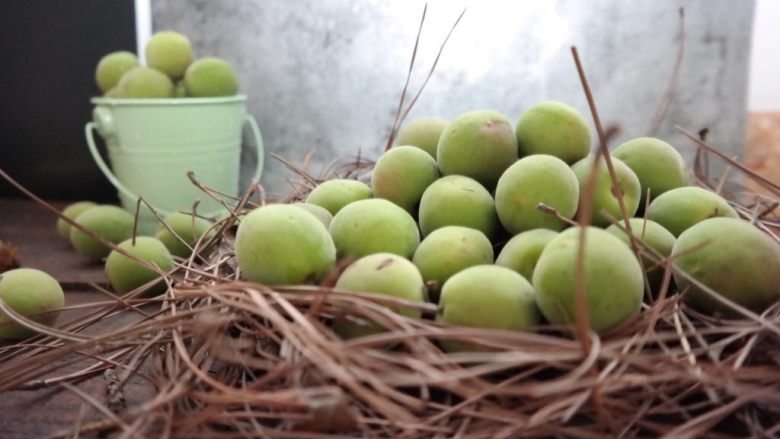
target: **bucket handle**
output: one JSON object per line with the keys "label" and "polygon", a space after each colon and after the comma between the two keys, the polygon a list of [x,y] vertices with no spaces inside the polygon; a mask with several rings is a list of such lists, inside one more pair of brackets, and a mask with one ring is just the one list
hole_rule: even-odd
{"label": "bucket handle", "polygon": [[254,138],[257,156],[257,162],[253,178],[253,179],[259,183],[264,164],[264,146],[262,136],[255,118],[251,114],[247,113],[245,116],[245,120],[249,125]]}
{"label": "bucket handle", "polygon": [[[104,175],[119,192],[126,197],[133,200],[137,200],[139,198],[137,194],[128,189],[113,173],[107,165],[98,151],[94,138],[93,131],[98,128],[94,122],[88,122],[85,126],[85,133],[90,152],[94,160]],[[164,216],[170,213],[155,207],[153,209]]]}
{"label": "bucket handle", "polygon": [[[123,195],[133,200],[137,200],[139,198],[137,194],[128,189],[113,173],[104,161],[97,148],[94,138],[93,131],[98,128],[95,122],[90,121],[85,126],[85,134],[90,152],[94,160],[104,175],[115,188]],[[247,113],[244,120],[250,125],[251,131],[255,141],[255,145],[257,153],[257,163],[253,177],[257,181],[259,181],[263,168],[264,162],[264,147],[262,137],[257,123],[253,116]],[[153,206],[155,211],[165,216],[171,213]]]}

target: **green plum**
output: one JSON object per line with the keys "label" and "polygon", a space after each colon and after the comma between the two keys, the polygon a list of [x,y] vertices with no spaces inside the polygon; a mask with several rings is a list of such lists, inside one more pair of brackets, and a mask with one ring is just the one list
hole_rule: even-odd
{"label": "green plum", "polygon": [[[598,155],[599,164],[597,170],[598,174],[593,199],[591,223],[597,226],[605,227],[611,224],[609,216],[605,215],[603,211],[618,220],[623,218],[618,198],[612,192],[612,180],[607,166],[602,156]],[[628,217],[633,217],[639,206],[641,195],[641,186],[636,174],[620,160],[613,157],[611,161],[617,178],[618,185],[623,195],[623,201]],[[585,189],[592,169],[594,156],[592,155],[571,166],[579,182],[581,198],[585,196]]]}
{"label": "green plum", "polygon": [[[369,293],[390,296],[413,302],[424,302],[424,285],[422,277],[415,265],[398,255],[387,253],[377,253],[360,258],[348,266],[340,276],[336,284],[336,289],[352,292]],[[334,331],[345,338],[354,338],[382,332],[382,327],[377,323],[363,321],[359,322],[337,317],[334,322]],[[420,310],[406,307],[393,309],[397,313],[409,317],[419,318],[421,314]]]}
{"label": "green plum", "polygon": [[[629,221],[631,228],[632,234],[646,245],[659,253],[664,257],[668,257],[672,254],[672,250],[676,240],[675,236],[659,224],[651,220],[647,220],[642,218],[631,218]],[[660,287],[663,279],[664,271],[664,267],[656,262],[650,257],[646,256],[641,260],[650,286],[653,291],[657,291]],[[627,233],[616,224],[613,224],[605,230],[619,238],[628,245],[631,246],[630,240]],[[619,225],[624,226],[622,220]]]}
{"label": "green plum", "polygon": [[[75,222],[108,241],[117,244],[131,237],[133,232],[134,218],[132,214],[116,206],[110,205],[100,205],[85,210],[74,219]],[[71,226],[69,239],[72,245],[77,252],[94,262],[106,257],[110,253],[111,248],[76,228]]]}
{"label": "green plum", "polygon": [[346,179],[333,179],[321,183],[310,192],[306,200],[307,203],[317,205],[326,209],[334,216],[342,208],[350,203],[360,200],[372,198],[373,195],[370,187],[364,183],[356,180]]}
{"label": "green plum", "polygon": [[621,160],[634,171],[640,182],[642,195],[640,205],[644,205],[646,194],[649,188],[650,194],[650,200],[672,189],[688,185],[688,177],[683,157],[673,146],[659,139],[648,137],[642,137],[630,140],[620,145],[612,152],[613,156]]}
{"label": "green plum", "polygon": [[509,268],[514,270],[528,280],[532,279],[534,269],[543,250],[546,246],[558,233],[548,229],[533,229],[517,234],[506,243],[496,259],[495,264],[501,266]]}
{"label": "green plum", "polygon": [[170,79],[163,73],[154,69],[145,67],[135,67],[123,75],[118,84],[116,93],[118,98],[171,98],[174,94],[174,86]]}
{"label": "green plum", "polygon": [[[15,312],[27,318],[43,325],[50,326],[56,322],[59,312],[65,303],[64,293],[59,283],[50,275],[40,270],[29,268],[19,268],[0,273],[0,298]],[[16,323],[4,313],[0,311],[0,339],[22,339],[30,337],[35,334],[33,331]]]}
{"label": "green plum", "polygon": [[159,224],[154,236],[162,242],[172,255],[187,259],[192,253],[192,249],[201,237],[207,234],[212,227],[212,223],[205,219],[181,212],[174,212],[164,217],[164,223],[169,227]]}
{"label": "green plum", "polygon": [[158,70],[164,73],[173,80],[180,78],[191,64],[194,58],[191,44],[188,38],[182,34],[171,31],[161,31],[152,35],[145,48],[146,61],[150,67]]}
{"label": "green plum", "polygon": [[709,218],[720,217],[738,218],[737,212],[729,205],[727,201],[715,193],[703,188],[690,186],[672,189],[656,197],[649,205],[647,211],[647,217],[660,224],[674,235],[678,236],[687,229],[697,223]]}
{"label": "green plum", "polygon": [[493,263],[494,252],[490,241],[483,233],[475,229],[458,226],[445,226],[430,233],[420,244],[414,254],[412,260],[420,271],[425,281],[434,283],[434,290],[438,290],[450,276],[468,267]]}
{"label": "green plum", "polygon": [[[105,269],[106,275],[113,288],[118,294],[123,295],[155,280],[161,280],[161,275],[153,270],[144,266],[137,261],[114,250],[106,258]],[[135,238],[135,243],[131,237],[118,245],[119,248],[141,260],[156,266],[166,272],[171,271],[175,266],[173,257],[162,241],[152,237],[140,236]],[[163,293],[168,286],[162,281],[156,283],[147,290],[146,294],[155,295]]]}
{"label": "green plum", "polygon": [[[62,214],[69,219],[73,220],[83,212],[92,207],[98,206],[96,203],[89,201],[78,201],[67,206],[63,209]],[[71,225],[61,218],[59,218],[56,225],[58,233],[62,238],[69,239],[70,234]]]}
{"label": "green plum", "polygon": [[501,177],[496,188],[495,197],[497,214],[505,229],[514,234],[537,228],[545,228],[558,231],[566,227],[567,223],[556,217],[537,208],[540,203],[555,208],[562,217],[569,219],[573,218],[577,210],[580,190],[577,177],[565,162],[553,156],[538,154],[521,159],[508,168]]}
{"label": "green plum", "polygon": [[386,199],[400,206],[412,214],[416,213],[422,195],[429,185],[438,179],[440,175],[436,161],[429,155],[419,148],[411,146],[397,146],[382,154],[376,163],[371,178],[371,189],[375,197]]}
{"label": "green plum", "polygon": [[442,133],[437,150],[437,160],[439,164],[440,170],[443,175],[463,175],[474,179],[490,190],[494,188],[501,174],[518,159],[517,140],[513,132],[511,124],[503,114],[490,110],[475,110],[460,115],[450,122]]}
{"label": "green plum", "polygon": [[[586,300],[591,328],[600,333],[606,332],[638,314],[640,310],[644,291],[643,275],[640,264],[634,254],[621,240],[605,230],[587,226],[584,254],[584,281]],[[533,273],[533,283],[536,293],[536,301],[542,313],[551,324],[574,326],[576,321],[577,261],[582,228],[574,227],[564,231],[550,241],[542,252]]]}
{"label": "green plum", "polygon": [[134,53],[127,51],[119,51],[108,54],[102,57],[97,66],[95,74],[95,79],[98,86],[102,93],[106,94],[117,85],[120,79],[127,71],[140,66],[139,60]]}
{"label": "green plum", "polygon": [[420,241],[417,225],[411,215],[400,207],[386,200],[377,198],[356,201],[344,207],[336,214],[331,222],[329,230],[340,256],[355,257],[361,257],[376,253],[391,253],[407,258],[411,258]]}
{"label": "green plum", "polygon": [[441,118],[431,117],[425,117],[413,121],[406,125],[399,133],[396,139],[396,145],[412,145],[425,151],[435,159],[438,145],[441,134],[448,124],[447,120]]}
{"label": "green plum", "polygon": [[[441,312],[437,320],[447,324],[481,328],[519,330],[540,324],[539,312],[535,303],[533,286],[517,272],[504,267],[491,265],[477,265],[463,270],[449,278],[442,288],[439,304]],[[444,341],[443,346],[450,351],[475,350],[474,346],[454,341]]]}
{"label": "green plum", "polygon": [[186,71],[184,79],[187,97],[209,97],[228,96],[235,95],[238,90],[238,81],[237,76],[231,64],[224,60],[217,58],[202,58],[192,63]]}
{"label": "green plum", "polygon": [[329,228],[331,222],[334,216],[326,209],[320,206],[314,204],[303,202],[299,202],[291,205],[303,209],[311,213],[321,221],[326,228]]}
{"label": "green plum", "polygon": [[474,228],[482,232],[490,239],[495,238],[500,227],[494,201],[489,192],[476,181],[468,177],[452,175],[441,178],[430,185],[422,195],[419,210],[419,224],[424,237],[433,231],[444,226],[454,225]]}
{"label": "green plum", "polygon": [[[719,217],[704,220],[690,227],[680,234],[672,250],[676,256],[673,263],[676,268],[685,272],[723,297],[755,312],[760,313],[780,299],[780,245],[768,235],[750,223],[739,219]],[[720,312],[729,315],[739,315],[732,307],[721,303],[698,287],[694,285],[685,277],[675,271],[675,281],[682,291],[688,289],[686,298],[693,306],[706,313]]]}
{"label": "green plum", "polygon": [[552,101],[544,101],[534,105],[523,112],[518,121],[515,132],[520,156],[536,154],[549,154],[559,158],[568,164],[572,164],[586,157],[591,149],[591,131],[585,119],[576,109],[563,103]]}
{"label": "green plum", "polygon": [[273,285],[292,285],[322,280],[336,265],[336,248],[328,231],[318,218],[301,208],[284,204],[274,204],[260,207],[248,213],[239,224],[236,236],[235,248],[237,261],[243,275],[247,280]]}

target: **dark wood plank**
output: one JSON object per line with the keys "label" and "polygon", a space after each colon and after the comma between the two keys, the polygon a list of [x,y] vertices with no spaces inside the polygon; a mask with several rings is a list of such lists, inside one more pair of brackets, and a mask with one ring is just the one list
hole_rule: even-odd
{"label": "dark wood plank", "polygon": [[[49,437],[72,428],[80,422],[84,423],[102,418],[100,412],[75,394],[59,385],[49,387],[35,390],[20,390],[0,393],[0,438],[20,438]],[[136,376],[128,380],[123,392],[128,407],[136,405],[153,397],[155,393],[152,385],[140,377]],[[127,312],[96,324],[83,333],[90,334],[100,334],[128,325],[141,319],[140,315]],[[106,403],[107,395],[106,381],[102,374],[78,383],[77,387],[95,398],[102,403]],[[105,300],[104,296],[92,291],[71,291],[66,294],[66,307],[81,304],[86,304]],[[81,308],[62,312],[58,320],[58,326],[63,326],[96,310],[94,308]],[[59,376],[78,371],[92,364],[92,359],[61,367],[54,375]]]}
{"label": "dark wood plank", "polygon": [[[21,250],[22,266],[44,270],[62,283],[66,293],[66,307],[108,300],[105,296],[87,286],[91,282],[102,284],[106,282],[102,264],[90,264],[72,250],[68,242],[57,235],[55,215],[30,201],[0,198],[0,239],[11,242]],[[85,423],[102,417],[98,411],[71,392],[58,385],[48,388],[33,390],[22,390],[0,393],[0,438],[27,438],[48,437],[72,428],[80,422]],[[137,376],[130,379],[124,389],[124,395],[128,406],[133,406],[154,397],[154,389],[148,382]],[[98,323],[84,332],[92,334],[104,333],[129,324],[141,318],[138,314],[127,312],[106,321]],[[77,387],[105,404],[107,394],[105,379],[100,375],[78,383]],[[57,325],[61,327],[94,311],[94,307],[63,311],[59,317]],[[64,367],[56,372],[58,376],[77,371],[92,363],[90,359]]]}

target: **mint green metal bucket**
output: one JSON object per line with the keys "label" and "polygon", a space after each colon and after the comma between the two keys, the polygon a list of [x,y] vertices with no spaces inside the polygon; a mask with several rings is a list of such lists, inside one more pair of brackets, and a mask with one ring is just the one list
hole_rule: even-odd
{"label": "mint green metal bucket", "polygon": [[[256,120],[246,110],[246,95],[228,97],[163,99],[127,99],[93,98],[93,121],[86,124],[85,131],[87,142],[93,158],[106,177],[117,189],[122,206],[134,214],[139,195],[161,216],[176,211],[191,211],[195,199],[200,200],[197,212],[205,216],[216,216],[224,212],[224,206],[192,184],[186,173],[192,171],[198,181],[217,192],[238,197],[242,126],[247,122],[254,136],[257,153],[257,164],[253,178],[259,181],[263,165],[263,142]],[[148,208],[143,205],[139,213],[139,233],[152,234],[159,222]],[[107,165],[98,151],[92,131],[96,129],[105,141],[111,166]]]}

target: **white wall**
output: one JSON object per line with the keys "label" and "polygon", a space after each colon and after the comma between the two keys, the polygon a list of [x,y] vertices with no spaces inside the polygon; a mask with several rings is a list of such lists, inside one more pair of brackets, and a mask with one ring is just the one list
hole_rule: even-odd
{"label": "white wall", "polygon": [[[754,25],[753,29],[750,70],[749,77],[748,110],[754,112],[780,111],[780,23],[780,0],[756,0]],[[150,0],[135,0],[136,16],[137,51],[140,59],[145,62],[144,48],[152,32],[152,17]]]}
{"label": "white wall", "polygon": [[756,0],[749,80],[748,108],[750,112],[759,112],[780,111],[780,0]]}

